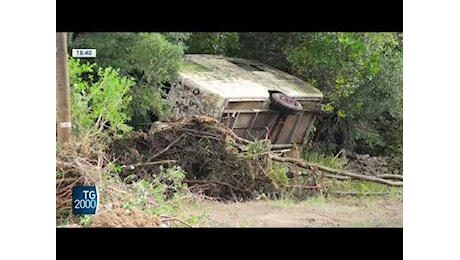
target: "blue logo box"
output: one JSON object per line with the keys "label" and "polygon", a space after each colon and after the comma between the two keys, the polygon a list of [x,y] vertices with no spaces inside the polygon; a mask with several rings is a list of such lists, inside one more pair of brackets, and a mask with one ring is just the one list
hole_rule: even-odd
{"label": "blue logo box", "polygon": [[72,213],[76,215],[93,215],[97,213],[99,202],[99,195],[98,190],[96,186],[74,186],[72,192]]}

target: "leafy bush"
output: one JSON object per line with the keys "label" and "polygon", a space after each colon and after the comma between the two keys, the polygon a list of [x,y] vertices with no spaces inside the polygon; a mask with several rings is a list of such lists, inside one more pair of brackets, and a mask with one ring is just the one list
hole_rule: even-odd
{"label": "leafy bush", "polygon": [[286,173],[288,172],[288,170],[285,164],[279,162],[273,161],[271,165],[270,169],[267,174],[270,179],[280,184],[287,185],[289,182],[289,180]]}
{"label": "leafy bush", "polygon": [[[182,183],[186,175],[186,172],[178,166],[164,168],[160,166],[161,170],[159,174],[155,175],[148,179],[142,179],[130,185],[130,191],[134,194],[133,198],[124,203],[124,208],[133,208],[133,207],[141,209],[157,215],[177,213],[179,205],[175,205],[174,203],[168,204],[165,202],[178,199],[188,193],[187,185]],[[152,205],[152,199],[154,203]]]}
{"label": "leafy bush", "polygon": [[182,58],[185,47],[183,43],[190,35],[186,33],[81,33],[74,34],[68,48],[93,48],[97,49],[97,57],[94,61],[103,66],[108,66],[120,68],[120,73],[125,76],[133,76],[136,80],[136,85],[131,89],[130,94],[135,102],[132,102],[130,107],[134,120],[133,125],[144,123],[149,120],[149,112],[153,112],[157,117],[161,118],[167,116],[170,110],[170,106],[167,100],[162,98],[163,93],[160,85],[175,78],[182,63]]}
{"label": "leafy bush", "polygon": [[188,33],[172,32],[165,32],[163,34],[166,40],[167,40],[170,42],[181,46],[184,50],[188,48],[187,47],[185,44],[186,41],[191,37],[192,33]]}
{"label": "leafy bush", "polygon": [[240,48],[239,35],[236,33],[224,32],[226,33],[193,33],[186,43],[188,48],[187,51],[189,53],[205,53],[223,55],[231,56],[239,54]]}
{"label": "leafy bush", "polygon": [[324,92],[326,108],[333,112],[330,116],[320,118],[318,122],[322,131],[317,140],[321,140],[336,145],[335,152],[343,148],[352,150],[356,148],[358,139],[364,141],[371,149],[386,145],[379,131],[380,122],[378,121],[382,114],[393,108],[400,107],[402,110],[402,105],[397,98],[402,90],[402,82],[397,82],[402,74],[402,67],[389,66],[389,63],[402,62],[402,56],[395,55],[399,46],[398,35],[393,33],[315,33],[313,34],[298,34],[293,38],[299,43],[285,50],[287,58],[292,65],[296,73],[312,82]]}
{"label": "leafy bush", "polygon": [[[97,64],[83,63],[78,59],[71,58],[69,61],[69,76],[71,88],[71,110],[74,134],[78,134],[86,130],[98,131],[102,135],[110,135],[117,137],[130,131],[131,129],[126,123],[130,118],[129,107],[131,102],[130,89],[135,83],[131,78],[119,76],[119,71],[110,67],[99,67]],[[106,128],[104,132],[100,132],[101,128]]]}

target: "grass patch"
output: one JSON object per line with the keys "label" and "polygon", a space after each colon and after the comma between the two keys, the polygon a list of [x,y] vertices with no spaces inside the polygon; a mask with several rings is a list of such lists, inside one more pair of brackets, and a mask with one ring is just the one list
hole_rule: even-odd
{"label": "grass patch", "polygon": [[[348,207],[362,207],[364,204],[366,207],[375,207],[374,213],[377,214],[387,204],[391,205],[395,203],[390,201],[403,201],[403,187],[398,187],[388,186],[383,184],[368,182],[357,180],[344,181],[330,180],[326,183],[327,201],[333,201],[338,204]],[[390,223],[384,223],[383,226],[388,226]],[[375,224],[370,225],[375,227]]]}
{"label": "grass patch", "polygon": [[335,157],[318,152],[314,151],[310,151],[305,153],[303,157],[307,162],[314,163],[329,167],[329,168],[338,169],[342,169],[345,167],[346,163],[343,159],[339,157]]}
{"label": "grass patch", "polygon": [[330,191],[331,192],[355,193],[363,196],[370,193],[386,193],[389,195],[398,195],[402,194],[403,188],[399,187],[390,186],[383,184],[358,180],[348,180],[344,181],[332,180],[324,180],[324,185],[326,192]]}
{"label": "grass patch", "polygon": [[[323,178],[323,187],[325,192],[331,192],[344,193],[355,194],[358,196],[364,196],[367,194],[382,193],[386,193],[390,196],[397,196],[402,194],[403,187],[390,186],[383,184],[360,180],[336,180],[327,178]],[[340,157],[335,157],[331,156],[315,151],[310,151],[304,154],[304,159],[309,162],[319,164],[334,169],[343,170],[347,163]]]}

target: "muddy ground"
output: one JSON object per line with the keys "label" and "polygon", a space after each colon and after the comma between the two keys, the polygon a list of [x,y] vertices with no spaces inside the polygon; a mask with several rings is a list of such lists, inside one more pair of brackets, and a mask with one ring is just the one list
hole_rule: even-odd
{"label": "muddy ground", "polygon": [[403,227],[403,203],[402,196],[396,196],[392,195],[391,197],[355,198],[313,198],[309,200],[301,202],[287,201],[283,200],[279,201],[255,201],[239,203],[225,203],[214,201],[203,201],[199,203],[193,208],[187,210],[183,217],[191,216],[190,214],[201,216],[200,219],[195,226],[202,227]]}

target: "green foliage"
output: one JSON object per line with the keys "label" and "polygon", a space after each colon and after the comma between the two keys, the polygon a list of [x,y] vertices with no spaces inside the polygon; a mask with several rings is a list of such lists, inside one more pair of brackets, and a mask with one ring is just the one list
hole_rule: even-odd
{"label": "green foliage", "polygon": [[94,61],[103,66],[110,66],[120,68],[122,73],[128,75],[136,75],[138,79],[143,76],[147,78],[149,83],[161,83],[172,79],[177,72],[181,64],[182,59],[183,49],[180,45],[183,36],[168,33],[167,38],[177,39],[177,45],[166,40],[165,35],[158,33],[79,33],[75,38],[69,48],[93,48],[97,49],[97,57]]}
{"label": "green foliage", "polygon": [[[186,184],[182,183],[186,175],[186,172],[178,166],[174,166],[169,168],[165,168],[161,167],[161,172],[158,174],[148,179],[143,179],[132,184],[130,189],[134,196],[134,198],[125,202],[124,208],[139,208],[145,210],[149,210],[150,213],[155,214],[169,214],[177,210],[173,203],[169,204],[165,204],[167,200],[174,199],[182,195],[188,191]],[[154,203],[152,206],[152,199]]]}
{"label": "green foliage", "polygon": [[56,169],[56,178],[58,178],[63,177],[63,173],[57,168]]}
{"label": "green foliage", "polygon": [[188,47],[185,44],[185,42],[189,39],[192,34],[193,33],[189,33],[171,32],[166,32],[162,34],[165,36],[165,39],[172,43],[179,45],[185,49]]}
{"label": "green foliage", "polygon": [[181,188],[182,184],[182,182],[186,176],[187,173],[180,167],[178,166],[174,166],[170,168],[166,168],[163,172],[165,177],[161,177],[164,179],[171,181],[173,183],[169,185],[175,189]]}
{"label": "green foliage", "polygon": [[113,162],[112,162],[108,164],[108,167],[109,171],[117,174],[122,172],[123,168],[122,166]]}
{"label": "green foliage", "polygon": [[157,84],[172,80],[175,76],[182,63],[183,49],[179,46],[171,43],[166,40],[163,35],[152,33],[141,33],[137,35],[135,44],[131,46],[132,50],[132,58],[134,62],[131,66],[134,70],[143,71],[148,83],[153,83]]}
{"label": "green foliage", "polygon": [[[286,49],[287,58],[293,66],[295,72],[313,82],[324,92],[328,109],[335,113],[319,119],[320,129],[327,129],[316,139],[337,145],[334,151],[343,148],[353,150],[357,145],[357,141],[361,140],[372,150],[379,152],[374,148],[383,147],[389,148],[400,144],[383,139],[381,128],[381,115],[392,110],[402,110],[402,81],[398,81],[402,75],[402,67],[398,67],[397,64],[403,64],[399,49],[398,35],[393,33],[317,33],[305,35],[298,34],[295,40],[304,43]],[[402,132],[398,132],[401,137]]]}
{"label": "green foliage", "polygon": [[322,165],[328,167],[336,169],[343,169],[346,164],[340,157],[335,157],[327,155],[318,151],[312,150],[308,150],[303,156],[303,158],[307,161],[311,163],[314,163]]}
{"label": "green foliage", "polygon": [[285,71],[291,72],[291,66],[287,61],[284,49],[290,44],[292,33],[239,33],[240,51],[236,56],[260,61]]}
{"label": "green foliage", "polygon": [[78,223],[82,226],[88,226],[91,219],[92,218],[88,215],[82,215],[84,216],[80,217],[80,223]]}
{"label": "green foliage", "polygon": [[186,43],[188,47],[187,52],[190,53],[205,53],[223,55],[231,56],[235,55],[239,52],[240,48],[239,35],[236,33],[225,32],[223,33],[193,33]]}
{"label": "green foliage", "polygon": [[325,181],[325,191],[341,192],[345,192],[356,193],[359,195],[363,195],[367,193],[387,193],[390,195],[396,195],[401,193],[403,189],[402,187],[398,187],[390,186],[383,184],[365,181],[359,180],[355,180],[339,181],[330,179],[330,180]]}
{"label": "green foliage", "polygon": [[271,167],[268,173],[268,175],[270,178],[272,180],[280,184],[287,185],[289,182],[289,180],[286,174],[288,170],[285,164],[280,162],[273,161],[271,165]]}
{"label": "green foliage", "polygon": [[161,119],[169,116],[171,112],[171,105],[168,100],[163,98],[163,91],[159,88],[154,88],[150,86],[144,82],[142,82],[137,85],[136,91],[133,92],[133,99],[137,101],[132,103],[132,112],[135,119],[135,124],[138,123],[149,122],[150,119],[147,112],[152,111],[157,117]]}
{"label": "green foliage", "polygon": [[130,94],[135,102],[132,102],[131,111],[134,120],[133,124],[144,123],[148,118],[148,112],[151,111],[159,117],[163,117],[167,116],[170,108],[168,101],[162,98],[163,93],[160,87],[163,83],[167,82],[175,78],[182,63],[182,57],[185,47],[183,43],[189,37],[189,33],[81,33],[75,34],[74,32],[69,48],[93,48],[97,49],[97,57],[94,61],[103,66],[109,66],[120,68],[121,75],[128,75],[134,77],[137,83],[131,90]]}
{"label": "green foliage", "polygon": [[242,153],[242,156],[249,159],[249,158],[253,158],[255,156],[266,153],[271,150],[271,144],[270,140],[266,139],[268,140],[259,140],[251,142],[245,146],[246,150]]}
{"label": "green foliage", "polygon": [[83,63],[78,59],[71,58],[68,63],[69,65],[69,76],[71,88],[71,105],[73,129],[74,133],[78,135],[81,131],[90,130],[97,131],[106,126],[105,134],[117,137],[129,132],[132,129],[125,123],[131,118],[128,109],[131,102],[131,97],[129,94],[130,88],[135,84],[133,80],[127,77],[121,77],[118,70],[108,67],[98,67],[97,64]]}

